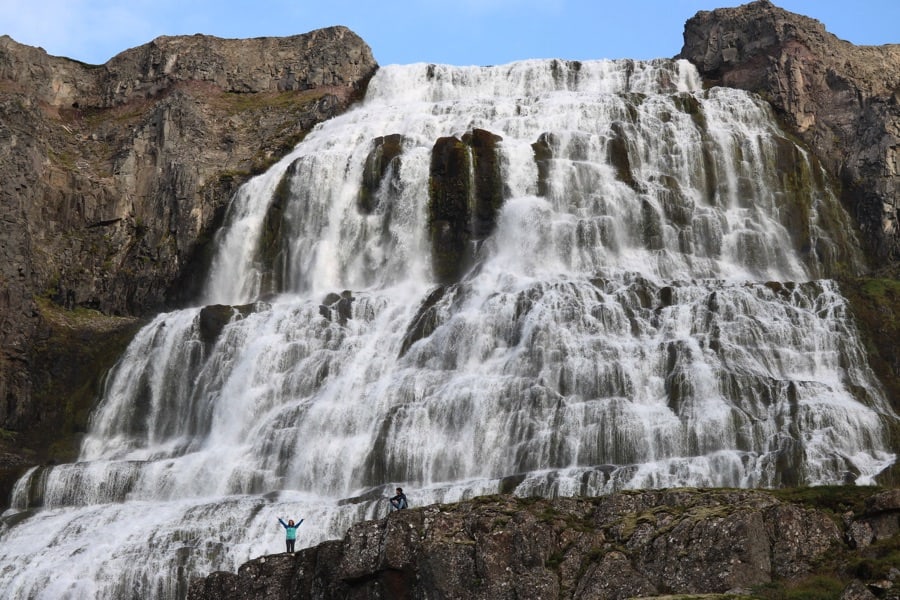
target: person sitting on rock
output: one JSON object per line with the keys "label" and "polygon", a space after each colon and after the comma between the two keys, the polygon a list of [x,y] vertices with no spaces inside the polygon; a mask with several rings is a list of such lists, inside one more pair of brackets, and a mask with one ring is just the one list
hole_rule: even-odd
{"label": "person sitting on rock", "polygon": [[390,498],[391,511],[405,509],[409,506],[408,505],[407,498],[403,492],[402,488],[398,487],[396,490],[396,495]]}
{"label": "person sitting on rock", "polygon": [[278,521],[285,528],[286,536],[286,552],[293,553],[294,551],[296,536],[296,530],[303,521],[302,517],[295,525],[295,521],[290,518],[286,524],[279,516]]}

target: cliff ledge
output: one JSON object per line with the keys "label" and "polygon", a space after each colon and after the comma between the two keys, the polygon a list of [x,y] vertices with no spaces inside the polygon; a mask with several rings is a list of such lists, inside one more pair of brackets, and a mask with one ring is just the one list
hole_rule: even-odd
{"label": "cliff ledge", "polygon": [[[835,487],[785,491],[676,489],[617,493],[606,497],[545,499],[490,496],[450,505],[437,505],[393,513],[384,519],[354,524],[343,538],[295,553],[262,557],[242,565],[237,573],[217,572],[191,583],[189,600],[386,599],[406,598],[483,599],[617,599],[696,594],[721,594],[725,597],[784,598],[900,599],[900,491],[852,487]],[[789,595],[813,591],[820,595]]]}

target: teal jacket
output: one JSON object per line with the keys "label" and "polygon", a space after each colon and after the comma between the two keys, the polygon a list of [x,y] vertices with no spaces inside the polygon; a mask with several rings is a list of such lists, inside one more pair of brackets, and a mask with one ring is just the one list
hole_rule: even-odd
{"label": "teal jacket", "polygon": [[289,525],[280,518],[278,518],[279,523],[285,528],[286,532],[286,540],[296,540],[296,531],[299,526],[303,521],[303,519],[301,519],[293,525]]}

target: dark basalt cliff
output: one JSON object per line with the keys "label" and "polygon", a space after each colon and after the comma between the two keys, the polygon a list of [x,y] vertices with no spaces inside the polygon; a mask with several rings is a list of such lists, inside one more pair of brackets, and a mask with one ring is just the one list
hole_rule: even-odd
{"label": "dark basalt cliff", "polygon": [[708,84],[740,88],[760,94],[770,102],[787,127],[804,140],[842,185],[843,200],[859,221],[863,238],[883,264],[900,259],[900,224],[898,220],[900,181],[900,44],[875,47],[856,46],[831,35],[819,21],[785,11],[766,0],[761,0],[738,7],[698,13],[685,24],[683,48],[679,56],[695,64]]}
{"label": "dark basalt cliff", "polygon": [[342,538],[291,555],[286,553],[258,558],[242,566],[238,573],[217,572],[191,583],[189,600],[386,599],[587,599],[596,600],[698,594],[723,594],[722,598],[900,598],[900,490],[884,491],[853,487],[798,490],[789,492],[669,490],[619,493],[604,498],[547,500],[495,496],[449,505],[438,505],[394,513],[384,519],[356,524]]}
{"label": "dark basalt cliff", "polygon": [[233,191],[253,173],[259,172],[289,151],[313,125],[344,110],[360,96],[377,67],[369,47],[348,28],[334,27],[292,37],[231,40],[207,36],[165,37],[119,54],[103,65],[94,66],[47,55],[43,50],[21,45],[6,36],[0,37],[0,495],[7,501],[10,482],[27,464],[73,457],[74,435],[82,428],[100,377],[125,346],[138,318],[177,304],[193,296],[209,243]]}

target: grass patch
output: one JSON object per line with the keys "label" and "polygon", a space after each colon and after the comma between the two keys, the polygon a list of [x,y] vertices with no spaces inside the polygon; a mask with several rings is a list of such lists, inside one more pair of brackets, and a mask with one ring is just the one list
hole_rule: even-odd
{"label": "grass patch", "polygon": [[329,94],[327,89],[318,88],[303,91],[265,92],[253,92],[247,93],[225,92],[217,96],[213,102],[216,107],[223,109],[228,115],[233,115],[248,111],[268,109],[288,109],[295,106],[299,108],[316,101]]}
{"label": "grass patch", "polygon": [[48,149],[48,156],[52,162],[67,171],[73,171],[76,167],[76,156],[67,150],[60,151],[52,148]]}
{"label": "grass patch", "polygon": [[529,496],[527,497],[517,497],[516,499],[519,504],[526,507],[531,506],[544,500],[544,498],[537,496]]}
{"label": "grass patch", "polygon": [[472,503],[477,506],[480,505],[498,503],[502,502],[503,498],[499,495],[493,494],[495,495],[477,496],[471,499]]}
{"label": "grass patch", "polygon": [[863,556],[857,556],[850,559],[848,565],[849,572],[856,578],[864,580],[888,579],[892,569],[900,565],[900,535],[895,535],[890,538],[878,541],[862,551]]}
{"label": "grass patch", "polygon": [[558,520],[561,516],[561,512],[551,505],[547,505],[542,508],[537,516],[540,521],[547,523],[552,522]]}
{"label": "grass patch", "polygon": [[865,500],[877,492],[878,488],[863,486],[814,486],[816,487],[791,488],[768,490],[771,494],[780,500],[797,504],[811,508],[829,511],[837,516],[850,510],[859,515],[865,511]]}
{"label": "grass patch", "polygon": [[564,553],[561,551],[554,551],[548,558],[545,564],[548,568],[555,570],[559,568],[563,561],[565,557]]}
{"label": "grass patch", "polygon": [[846,586],[844,582],[832,576],[822,575],[816,575],[794,582],[773,582],[757,588],[753,590],[754,597],[769,600],[833,600],[840,597],[843,590]]}
{"label": "grass patch", "polygon": [[889,279],[882,279],[874,278],[864,280],[861,287],[861,292],[872,299],[881,304],[887,301],[892,302],[900,296],[900,281]]}

